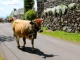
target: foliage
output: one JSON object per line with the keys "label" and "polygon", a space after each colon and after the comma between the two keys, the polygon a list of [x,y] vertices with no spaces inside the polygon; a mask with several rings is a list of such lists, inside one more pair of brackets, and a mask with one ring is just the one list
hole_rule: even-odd
{"label": "foliage", "polygon": [[61,17],[63,13],[64,16],[67,12],[67,8],[68,9],[66,5],[62,4],[61,4],[57,6],[55,6],[52,8],[46,8],[48,9],[44,10],[44,14],[47,14],[45,13],[49,14],[50,11],[52,14],[50,14],[56,16],[54,17],[60,16]]}
{"label": "foliage", "polygon": [[34,0],[24,0],[24,13],[25,13],[30,9],[32,9],[34,2]]}
{"label": "foliage", "polygon": [[7,19],[9,19],[13,16],[7,16]]}
{"label": "foliage", "polygon": [[12,11],[9,16],[12,17],[13,17],[14,13],[13,11]]}
{"label": "foliage", "polygon": [[25,19],[26,21],[25,15],[24,13],[22,17],[24,21]]}
{"label": "foliage", "polygon": [[72,10],[74,10],[76,8],[77,4],[76,3],[72,3],[68,5],[68,6],[63,4],[57,5],[59,6],[55,6],[52,8],[48,8],[44,10],[44,15],[48,15],[47,14],[49,15],[49,12],[52,12],[52,16],[53,14],[56,18],[58,16],[63,17],[61,16],[67,14],[67,12],[68,8]]}
{"label": "foliage", "polygon": [[52,13],[53,13],[55,17],[57,17],[56,6],[53,8],[52,9]]}
{"label": "foliage", "polygon": [[27,20],[32,20],[36,18],[36,12],[35,11],[31,9],[32,10],[28,10],[25,14],[24,18]]}
{"label": "foliage", "polygon": [[62,4],[60,4],[60,7],[63,15],[65,15],[67,12],[68,7],[66,5]]}
{"label": "foliage", "polygon": [[68,5],[69,9],[74,10],[76,7],[76,3],[72,3]]}
{"label": "foliage", "polygon": [[0,60],[3,60],[2,56],[0,54]]}
{"label": "foliage", "polygon": [[61,39],[66,40],[71,42],[80,43],[80,34],[76,33],[70,33],[62,31],[47,31],[46,28],[47,27],[43,28],[43,30],[42,34],[48,35],[49,36],[56,37]]}
{"label": "foliage", "polygon": [[8,17],[7,15],[7,19],[11,18],[11,16],[12,18],[14,14],[13,11],[12,11]]}

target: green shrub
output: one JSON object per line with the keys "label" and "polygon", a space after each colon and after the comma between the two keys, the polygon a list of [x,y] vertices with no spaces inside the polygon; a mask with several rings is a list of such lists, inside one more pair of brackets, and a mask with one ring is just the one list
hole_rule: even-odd
{"label": "green shrub", "polygon": [[3,60],[2,56],[0,54],[0,60]]}
{"label": "green shrub", "polygon": [[32,20],[36,18],[36,12],[33,10],[28,10],[25,14],[24,18],[27,20]]}
{"label": "green shrub", "polygon": [[22,19],[25,20],[26,20],[25,15],[26,14],[23,14]]}

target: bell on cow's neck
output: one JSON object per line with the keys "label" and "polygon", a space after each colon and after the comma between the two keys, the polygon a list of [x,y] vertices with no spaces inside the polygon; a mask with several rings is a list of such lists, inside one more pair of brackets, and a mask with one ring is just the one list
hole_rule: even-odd
{"label": "bell on cow's neck", "polygon": [[42,30],[41,28],[39,31],[40,33],[44,31]]}

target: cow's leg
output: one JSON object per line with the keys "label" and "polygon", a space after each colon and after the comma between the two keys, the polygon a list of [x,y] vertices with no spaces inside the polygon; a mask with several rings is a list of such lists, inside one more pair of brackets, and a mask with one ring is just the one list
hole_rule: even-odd
{"label": "cow's leg", "polygon": [[26,40],[25,36],[24,38],[23,36],[23,40],[24,44],[23,42],[23,48],[25,48]]}
{"label": "cow's leg", "polygon": [[19,37],[18,36],[14,36],[16,37],[17,47],[20,48],[19,39]]}
{"label": "cow's leg", "polygon": [[32,47],[32,51],[36,51],[34,49],[34,39],[31,40]]}

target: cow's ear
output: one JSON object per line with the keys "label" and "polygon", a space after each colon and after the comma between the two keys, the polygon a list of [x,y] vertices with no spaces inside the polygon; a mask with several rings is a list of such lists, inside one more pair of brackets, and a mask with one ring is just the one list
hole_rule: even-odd
{"label": "cow's ear", "polygon": [[33,25],[35,23],[31,21],[30,24]]}

